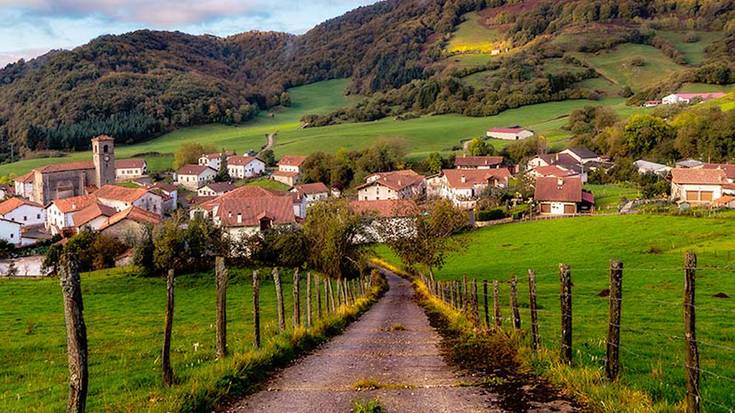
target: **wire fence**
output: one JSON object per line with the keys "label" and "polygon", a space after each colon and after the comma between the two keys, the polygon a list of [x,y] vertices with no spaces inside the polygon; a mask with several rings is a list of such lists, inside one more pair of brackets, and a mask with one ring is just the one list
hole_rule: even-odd
{"label": "wire fence", "polygon": [[[462,278],[435,280],[422,277],[432,294],[463,313],[482,330],[505,329],[519,329],[532,348],[535,341],[548,349],[558,349],[563,362],[566,353],[574,357],[573,363],[603,368],[609,380],[621,380],[632,387],[647,391],[653,398],[675,404],[682,403],[688,412],[735,412],[735,307],[725,294],[696,296],[694,287],[695,275],[710,280],[735,278],[735,264],[686,268],[673,266],[622,268],[621,262],[619,296],[615,291],[612,263],[610,268],[582,266],[570,268],[572,273],[596,273],[609,275],[609,288],[596,292],[583,282],[570,280],[568,287],[575,307],[565,308],[563,269],[538,273],[523,282],[514,275],[510,279]],[[632,279],[637,280],[649,273],[683,275],[685,288],[671,286],[664,292],[645,290],[635,281],[632,287],[622,288],[622,272]],[[735,255],[719,253],[712,256],[732,259]],[[682,317],[691,319],[688,323],[682,323]],[[672,300],[661,299],[671,294]],[[521,314],[522,321],[516,319],[516,314]]]}

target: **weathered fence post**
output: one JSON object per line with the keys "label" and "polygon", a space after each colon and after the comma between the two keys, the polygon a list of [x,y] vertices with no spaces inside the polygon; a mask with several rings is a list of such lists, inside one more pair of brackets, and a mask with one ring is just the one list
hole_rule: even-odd
{"label": "weathered fence post", "polygon": [[80,277],[76,262],[71,261],[68,255],[63,258],[60,274],[60,284],[62,292],[67,339],[67,351],[69,375],[69,390],[67,404],[67,413],[81,413],[85,412],[88,386],[88,354],[86,326],[83,315],[83,303]]}
{"label": "weathered fence post", "polygon": [[478,294],[478,289],[477,280],[473,278],[472,282],[473,290],[473,298],[472,302],[473,310],[473,315],[474,321],[477,327],[480,327],[481,322],[480,321],[479,307]]}
{"label": "weathered fence post", "polygon": [[511,279],[511,296],[510,302],[512,311],[513,323],[515,329],[517,330],[521,328],[521,321],[519,307],[518,303],[517,284],[517,276],[513,275]]}
{"label": "weathered fence post", "polygon": [[528,271],[529,289],[529,303],[531,322],[531,327],[532,349],[536,352],[539,348],[539,337],[538,318],[536,298],[536,275],[534,271],[529,269]]}
{"label": "weathered fence post", "polygon": [[316,297],[317,317],[317,318],[321,320],[322,318],[322,301],[320,280],[320,276],[317,274],[315,274],[314,277]]}
{"label": "weathered fence post", "polygon": [[483,280],[484,311],[485,327],[488,328],[490,327],[489,302],[488,289],[488,280]]}
{"label": "weathered fence post", "polygon": [[686,364],[687,382],[686,413],[696,413],[700,412],[700,374],[699,355],[696,337],[695,289],[695,281],[697,262],[697,256],[692,252],[687,252],[685,259],[684,311],[685,337],[687,348]]}
{"label": "weathered fence post", "polygon": [[260,319],[260,307],[259,298],[260,284],[259,275],[257,270],[253,270],[252,277],[252,293],[253,315],[254,339],[254,344],[255,348],[260,348],[261,342]]}
{"label": "weathered fence post", "polygon": [[174,310],[174,270],[169,268],[167,276],[167,300],[165,316],[164,341],[162,352],[162,366],[163,382],[165,386],[171,386],[174,380],[174,376],[170,360],[170,353],[172,329]]}
{"label": "weathered fence post", "polygon": [[217,358],[223,358],[227,356],[227,336],[226,327],[227,323],[226,308],[226,299],[228,279],[228,273],[225,265],[225,261],[224,257],[216,257],[215,264],[216,299],[216,352]]}
{"label": "weathered fence post", "polygon": [[310,271],[308,271],[306,279],[306,325],[309,329],[312,325],[312,301],[311,292],[312,276]]}
{"label": "weathered fence post", "polygon": [[325,296],[328,302],[329,303],[325,303],[325,307],[329,310],[326,312],[333,312],[336,310],[335,301],[332,285],[331,277],[325,277]]}
{"label": "weathered fence post", "polygon": [[459,284],[457,280],[452,280],[451,286],[452,288],[452,307],[456,309],[458,306],[459,301],[458,286]]}
{"label": "weathered fence post", "polygon": [[565,264],[560,264],[560,279],[561,325],[561,361],[571,365],[572,357],[572,291],[571,272],[569,266]]}
{"label": "weathered fence post", "polygon": [[293,321],[292,321],[294,329],[301,325],[300,306],[300,276],[299,269],[295,267],[293,275],[293,286],[292,290],[293,296]]}
{"label": "weathered fence post", "polygon": [[495,327],[502,327],[502,317],[500,304],[499,299],[499,284],[498,280],[493,280],[493,297],[494,315]]}
{"label": "weathered fence post", "polygon": [[285,317],[285,311],[280,273],[278,267],[273,267],[272,274],[274,281],[277,303],[277,312],[279,329],[282,333],[286,328]]}
{"label": "weathered fence post", "polygon": [[610,262],[609,289],[609,321],[607,345],[606,372],[608,380],[612,381],[617,378],[619,371],[620,321],[621,323],[622,287],[623,263],[619,261],[614,260]]}
{"label": "weathered fence post", "polygon": [[468,281],[467,276],[465,273],[463,276],[461,288],[461,309],[466,312],[468,312],[469,305],[469,296]]}

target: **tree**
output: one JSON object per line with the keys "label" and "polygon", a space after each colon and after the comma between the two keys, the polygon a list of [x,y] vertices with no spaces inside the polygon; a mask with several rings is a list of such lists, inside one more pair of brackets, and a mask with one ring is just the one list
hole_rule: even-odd
{"label": "tree", "polygon": [[155,248],[153,240],[153,226],[149,225],[145,225],[142,232],[136,241],[133,250],[133,262],[140,270],[143,276],[152,276],[155,272],[154,254]]}
{"label": "tree", "polygon": [[276,165],[276,162],[274,154],[272,150],[270,149],[266,149],[259,154],[259,157],[266,165],[267,166],[271,167]]}
{"label": "tree", "polygon": [[674,129],[664,120],[660,118],[645,114],[635,114],[627,121],[624,131],[624,135],[627,147],[628,154],[634,158],[650,154],[659,145],[667,141],[672,141],[674,136]]}
{"label": "tree", "polygon": [[468,150],[471,156],[480,156],[491,155],[495,153],[495,150],[493,146],[489,144],[485,141],[479,138],[473,138],[468,145]]}
{"label": "tree", "polygon": [[381,226],[381,233],[389,246],[402,260],[409,268],[418,264],[425,266],[432,279],[434,269],[440,269],[443,265],[447,254],[455,250],[459,245],[457,240],[450,237],[468,224],[468,220],[465,212],[457,208],[448,200],[443,199],[432,202],[423,213],[416,214],[412,219],[407,228],[389,224]]}
{"label": "tree", "polygon": [[440,172],[443,168],[444,161],[441,155],[436,152],[432,152],[427,158],[425,162],[427,172],[431,174],[436,174]]}
{"label": "tree", "polygon": [[334,279],[350,278],[359,274],[365,261],[370,248],[365,242],[371,238],[365,233],[361,216],[352,211],[347,201],[343,199],[332,199],[332,200],[316,203],[310,209],[303,227],[303,231],[307,246],[308,255],[307,262],[310,267]]}
{"label": "tree", "polygon": [[230,182],[231,178],[229,172],[227,161],[227,155],[224,150],[220,157],[220,167],[217,174],[214,179],[217,182]]}
{"label": "tree", "polygon": [[60,260],[61,260],[64,247],[61,244],[57,243],[49,247],[42,263],[41,269],[42,273],[52,275],[58,275],[60,268]]}
{"label": "tree", "polygon": [[174,169],[177,169],[187,164],[194,164],[198,163],[198,159],[204,154],[216,152],[214,145],[204,145],[197,143],[184,143],[175,151]]}
{"label": "tree", "polygon": [[10,277],[14,277],[18,275],[18,269],[15,260],[11,260],[8,265],[5,276]]}
{"label": "tree", "polygon": [[174,218],[164,221],[156,227],[153,238],[154,250],[154,261],[156,269],[162,271],[168,271],[170,268],[176,271],[183,269],[188,262],[186,236],[186,230],[182,228],[183,218],[180,214],[174,217]]}

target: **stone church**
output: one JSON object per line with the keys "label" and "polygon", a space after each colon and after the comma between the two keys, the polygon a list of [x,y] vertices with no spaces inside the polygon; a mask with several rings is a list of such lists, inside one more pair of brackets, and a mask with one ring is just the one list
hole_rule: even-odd
{"label": "stone church", "polygon": [[32,191],[29,195],[31,200],[44,205],[56,199],[61,199],[88,194],[107,184],[114,184],[116,176],[114,146],[114,139],[106,135],[102,135],[92,139],[93,158],[91,162],[85,161],[48,165],[34,170],[33,175]]}

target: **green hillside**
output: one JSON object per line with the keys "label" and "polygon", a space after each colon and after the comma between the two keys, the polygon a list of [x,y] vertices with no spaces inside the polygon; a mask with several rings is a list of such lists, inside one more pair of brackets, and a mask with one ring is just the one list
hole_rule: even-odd
{"label": "green hillside", "polygon": [[[684,398],[684,354],[682,311],[683,255],[686,250],[698,252],[697,293],[697,333],[700,346],[702,368],[709,373],[702,374],[702,395],[706,412],[727,412],[720,407],[735,405],[732,381],[720,377],[735,379],[735,359],[731,356],[735,343],[735,325],[731,322],[735,308],[735,279],[731,274],[735,261],[733,233],[735,221],[727,218],[700,218],[657,216],[611,216],[549,220],[497,226],[479,230],[462,237],[465,247],[448,258],[443,269],[437,272],[438,279],[457,279],[466,274],[474,278],[508,280],[514,273],[523,279],[519,284],[523,323],[529,321],[526,275],[528,269],[534,269],[538,276],[539,313],[541,336],[545,346],[557,349],[559,333],[558,263],[571,264],[573,284],[575,362],[599,368],[603,366],[607,326],[608,300],[597,295],[608,286],[608,261],[620,258],[623,262],[622,381],[633,387],[644,390],[656,400],[675,405]],[[501,294],[507,297],[508,287],[503,283]],[[730,298],[714,298],[718,293],[726,293]],[[507,301],[503,300],[503,311],[508,314]],[[382,248],[381,254],[391,257],[390,252]]]}

